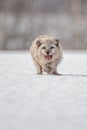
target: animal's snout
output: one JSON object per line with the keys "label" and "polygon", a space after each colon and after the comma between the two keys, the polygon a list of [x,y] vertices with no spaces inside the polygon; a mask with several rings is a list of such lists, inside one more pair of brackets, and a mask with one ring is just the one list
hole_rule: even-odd
{"label": "animal's snout", "polygon": [[47,51],[47,55],[48,54],[51,52]]}

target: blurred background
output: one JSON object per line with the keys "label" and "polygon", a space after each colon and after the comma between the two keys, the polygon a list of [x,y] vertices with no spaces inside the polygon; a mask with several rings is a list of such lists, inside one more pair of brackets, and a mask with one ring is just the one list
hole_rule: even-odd
{"label": "blurred background", "polygon": [[42,34],[46,34],[54,36],[60,39],[64,49],[67,50],[86,50],[87,48],[87,0],[0,0],[0,50],[28,50],[33,40],[38,36]]}

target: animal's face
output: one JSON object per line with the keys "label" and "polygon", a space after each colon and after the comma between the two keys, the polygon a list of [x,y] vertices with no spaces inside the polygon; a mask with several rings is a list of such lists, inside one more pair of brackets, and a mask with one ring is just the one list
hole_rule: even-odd
{"label": "animal's face", "polygon": [[52,56],[55,55],[58,50],[59,46],[59,40],[55,40],[53,41],[46,41],[43,43],[39,43],[38,49],[40,53],[40,54],[44,55],[44,56],[46,60],[50,60],[54,57]]}

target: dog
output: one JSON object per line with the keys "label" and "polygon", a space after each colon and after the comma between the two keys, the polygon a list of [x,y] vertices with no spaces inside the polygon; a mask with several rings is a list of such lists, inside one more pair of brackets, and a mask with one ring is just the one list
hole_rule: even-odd
{"label": "dog", "polygon": [[37,37],[32,44],[30,48],[30,52],[32,57],[37,70],[37,74],[43,74],[43,72],[47,72],[45,73],[50,74],[59,75],[59,73],[57,71],[57,67],[60,62],[62,58],[62,47],[59,41],[59,39],[57,39],[54,37],[46,35],[41,35]]}

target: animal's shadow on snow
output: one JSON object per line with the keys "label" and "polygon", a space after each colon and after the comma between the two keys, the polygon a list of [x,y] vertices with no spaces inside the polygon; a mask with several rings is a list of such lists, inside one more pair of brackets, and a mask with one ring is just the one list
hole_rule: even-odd
{"label": "animal's shadow on snow", "polygon": [[85,74],[61,74],[61,76],[66,76],[79,77],[87,77],[87,75]]}

